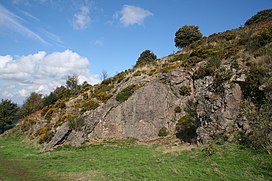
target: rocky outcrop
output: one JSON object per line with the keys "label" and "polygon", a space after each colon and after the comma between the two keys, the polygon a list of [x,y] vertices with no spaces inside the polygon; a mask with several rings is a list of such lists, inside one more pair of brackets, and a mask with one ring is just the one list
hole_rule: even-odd
{"label": "rocky outcrop", "polygon": [[157,80],[149,83],[144,86],[136,91],[128,100],[123,103],[116,105],[112,104],[105,114],[100,116],[101,117],[96,117],[96,120],[100,120],[96,127],[95,127],[91,136],[93,137],[108,138],[121,138],[132,137],[143,141],[150,140],[157,138],[159,131],[162,127],[166,127],[168,131],[173,133],[175,129],[174,112],[176,98],[168,86],[162,83]]}

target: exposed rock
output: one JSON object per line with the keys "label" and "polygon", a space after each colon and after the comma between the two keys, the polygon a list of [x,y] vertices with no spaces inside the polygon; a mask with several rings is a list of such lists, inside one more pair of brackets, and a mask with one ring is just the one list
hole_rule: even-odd
{"label": "exposed rock", "polygon": [[61,126],[57,128],[56,133],[50,142],[45,146],[45,150],[47,150],[51,148],[52,148],[57,145],[62,144],[69,135],[71,131],[70,126],[69,128],[69,123],[67,122],[61,125]]}
{"label": "exposed rock", "polygon": [[165,126],[169,131],[173,133],[175,128],[175,122],[173,121],[174,115],[175,101],[176,99],[172,92],[170,91],[168,86],[157,81],[152,81],[154,82],[149,83],[135,92],[128,100],[121,104],[117,106],[112,108],[104,118],[102,116],[99,120],[101,121],[97,125],[94,130],[93,136],[104,138],[121,138],[132,137],[138,139],[142,141],[151,140],[158,137],[159,129]]}
{"label": "exposed rock", "polygon": [[84,138],[84,133],[81,131],[75,131],[73,130],[68,136],[66,142],[66,143],[71,145],[74,146],[79,146],[83,143],[85,139]]}

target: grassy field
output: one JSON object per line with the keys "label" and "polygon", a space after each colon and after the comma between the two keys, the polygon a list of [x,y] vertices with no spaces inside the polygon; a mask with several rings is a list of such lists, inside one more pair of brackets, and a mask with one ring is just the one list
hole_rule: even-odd
{"label": "grassy field", "polygon": [[[76,148],[66,146],[50,152],[41,153],[39,148],[22,140],[21,136],[10,136],[0,137],[0,181],[16,180],[21,181],[25,180],[29,181],[34,180],[40,181],[45,180],[125,180],[161,180],[205,180],[209,181],[214,180],[255,180],[272,180],[272,156],[267,154],[240,148],[236,144],[227,143],[223,145],[214,145],[212,147],[199,147],[189,151],[184,151],[179,145],[173,149],[169,149],[162,146],[138,145],[131,141],[105,142],[95,145]],[[210,156],[211,151],[213,152]]]}

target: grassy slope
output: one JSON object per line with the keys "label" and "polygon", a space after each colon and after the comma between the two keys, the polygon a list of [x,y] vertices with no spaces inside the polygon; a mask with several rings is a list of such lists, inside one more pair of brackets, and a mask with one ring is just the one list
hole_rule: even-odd
{"label": "grassy slope", "polygon": [[272,180],[272,156],[264,153],[258,153],[251,150],[243,149],[238,148],[236,145],[228,143],[220,146],[214,145],[214,154],[207,156],[201,147],[190,151],[184,151],[165,153],[156,146],[147,146],[132,144],[125,142],[105,143],[97,145],[78,148],[67,147],[63,147],[51,152],[44,153],[40,153],[38,148],[26,143],[18,136],[7,136],[5,137],[0,137],[0,180],[75,180],[85,178],[82,180],[210,180]]}

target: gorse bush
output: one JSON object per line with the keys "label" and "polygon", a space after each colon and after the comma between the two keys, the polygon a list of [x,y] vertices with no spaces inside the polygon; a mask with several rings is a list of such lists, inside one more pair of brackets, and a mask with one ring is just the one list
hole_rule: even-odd
{"label": "gorse bush", "polygon": [[250,47],[253,48],[259,48],[266,45],[267,44],[271,43],[272,41],[272,25],[268,26],[267,26],[263,28],[263,29],[259,31],[254,34],[253,35],[250,40]]}
{"label": "gorse bush", "polygon": [[127,87],[121,91],[116,95],[116,100],[119,102],[123,102],[127,100],[132,94],[133,96],[134,91],[138,89],[139,87],[140,89],[140,85],[136,85],[134,84],[132,85],[131,85]]}
{"label": "gorse bush", "polygon": [[268,20],[272,20],[272,9],[266,9],[268,10],[263,10],[259,12],[255,15],[246,21],[245,24],[247,26],[252,25]]}

